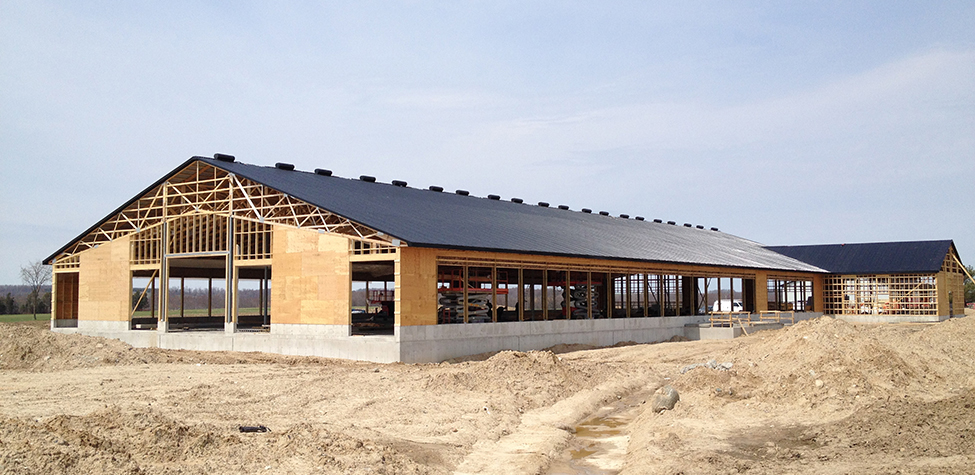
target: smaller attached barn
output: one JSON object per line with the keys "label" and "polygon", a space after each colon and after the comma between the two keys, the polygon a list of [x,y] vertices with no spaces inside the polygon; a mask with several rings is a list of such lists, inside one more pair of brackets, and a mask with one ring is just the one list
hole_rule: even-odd
{"label": "smaller attached barn", "polygon": [[823,300],[823,313],[854,321],[919,322],[944,320],[953,316],[964,315],[964,270],[953,241],[949,240],[932,241],[894,242],[768,247],[774,251],[829,271],[830,275],[824,279]]}

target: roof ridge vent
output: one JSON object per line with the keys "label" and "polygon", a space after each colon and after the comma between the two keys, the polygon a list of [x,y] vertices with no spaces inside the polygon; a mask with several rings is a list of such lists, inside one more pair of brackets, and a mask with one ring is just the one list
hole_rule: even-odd
{"label": "roof ridge vent", "polygon": [[624,219],[628,219],[629,217],[629,215],[627,214],[620,214],[619,217]]}
{"label": "roof ridge vent", "polygon": [[295,167],[293,164],[281,162],[279,162],[275,164],[275,168],[282,170],[291,171],[293,171]]}
{"label": "roof ridge vent", "polygon": [[439,192],[443,192],[443,187],[437,186],[431,186],[428,188],[430,191]]}
{"label": "roof ridge vent", "polygon": [[398,180],[394,180],[390,183],[393,185],[399,187],[405,187],[407,186],[407,182],[406,181]]}
{"label": "roof ridge vent", "polygon": [[501,197],[499,195],[489,194],[487,197],[488,199],[493,200],[500,200]]}
{"label": "roof ridge vent", "polygon": [[525,201],[523,199],[519,198],[511,198],[511,202],[519,204],[521,204]]}
{"label": "roof ridge vent", "polygon": [[461,190],[459,189],[454,192],[458,195],[465,196],[469,196],[470,192],[466,190]]}
{"label": "roof ridge vent", "polygon": [[362,181],[371,183],[375,183],[376,182],[376,178],[372,176],[364,175],[360,175],[359,179]]}
{"label": "roof ridge vent", "polygon": [[314,171],[315,174],[323,176],[332,176],[332,171],[326,169],[316,168]]}
{"label": "roof ridge vent", "polygon": [[558,208],[562,210],[568,210],[570,209],[569,206],[565,205],[559,205]]}
{"label": "roof ridge vent", "polygon": [[549,207],[550,204],[546,202],[538,202],[538,206],[541,207],[545,207],[545,208]]}
{"label": "roof ridge vent", "polygon": [[233,155],[219,153],[215,153],[212,157],[216,160],[225,162],[232,163],[235,161],[235,156]]}
{"label": "roof ridge vent", "polygon": [[643,221],[646,219],[642,216],[637,216],[634,218],[638,221]]}
{"label": "roof ridge vent", "polygon": [[610,214],[609,212],[605,211],[599,211],[599,215],[605,216],[609,216]]}

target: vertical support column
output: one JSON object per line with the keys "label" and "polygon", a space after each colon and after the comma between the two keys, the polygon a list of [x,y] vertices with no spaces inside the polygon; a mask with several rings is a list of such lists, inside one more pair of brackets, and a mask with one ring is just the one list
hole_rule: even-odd
{"label": "vertical support column", "polygon": [[517,305],[518,311],[518,322],[524,321],[524,304],[525,306],[524,292],[525,286],[523,276],[523,268],[519,267],[518,270],[518,301]]}
{"label": "vertical support column", "polygon": [[546,268],[542,272],[542,280],[543,280],[541,289],[542,307],[542,320],[548,320],[548,283],[549,285],[548,276],[548,272]]}
{"label": "vertical support column", "polygon": [[632,285],[631,276],[628,272],[622,280],[622,283],[626,293],[624,297],[625,307],[625,314],[626,318],[631,318],[631,309],[632,305],[631,296]]}
{"label": "vertical support column", "polygon": [[49,323],[52,330],[55,328],[55,324],[58,317],[57,295],[58,296],[57,274],[53,271],[57,261],[56,259],[52,262],[51,271],[51,317]]}
{"label": "vertical support column", "polygon": [[498,282],[497,275],[497,267],[495,264],[491,269],[492,274],[491,279],[492,290],[491,291],[491,314],[492,322],[497,322],[497,286]]}
{"label": "vertical support column", "polygon": [[[169,263],[167,242],[169,231],[169,223],[164,221],[161,227],[160,240],[160,290],[158,298],[159,305],[159,310],[157,324],[157,331],[161,333],[168,333],[168,314],[169,274]],[[165,199],[165,190],[164,192],[164,201]]]}
{"label": "vertical support column", "polygon": [[230,333],[236,332],[237,317],[236,294],[237,288],[236,269],[234,265],[235,252],[234,245],[234,219],[231,215],[226,218],[227,231],[226,242],[227,249],[225,267],[226,290],[225,293],[225,332]]}
{"label": "vertical support column", "polygon": [[754,290],[754,296],[755,312],[763,312],[768,311],[768,274],[765,272],[759,271],[755,273],[755,278],[753,282]]}
{"label": "vertical support column", "polygon": [[688,276],[681,276],[681,285],[683,308],[683,315],[697,315],[697,281],[695,278]]}
{"label": "vertical support column", "polygon": [[592,276],[591,272],[587,272],[587,290],[586,294],[587,310],[587,315],[588,319],[593,319],[593,307],[594,305]]}
{"label": "vertical support column", "polygon": [[657,277],[658,297],[659,316],[664,318],[665,314],[665,306],[667,301],[667,297],[664,293],[665,289],[664,282],[664,275],[658,273]]}

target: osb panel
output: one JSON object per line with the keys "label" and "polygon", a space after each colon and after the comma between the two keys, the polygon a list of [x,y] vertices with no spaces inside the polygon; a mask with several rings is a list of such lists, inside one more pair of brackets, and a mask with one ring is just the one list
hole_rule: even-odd
{"label": "osb panel", "polygon": [[273,247],[274,264],[272,273],[271,300],[271,318],[273,323],[300,324],[350,324],[350,292],[348,246],[347,238],[324,234],[311,230],[294,229],[277,226],[274,230]]}
{"label": "osb panel", "polygon": [[756,271],[755,278],[755,310],[759,312],[763,312],[768,310],[768,273],[764,271]]}
{"label": "osb panel", "polygon": [[131,299],[131,281],[129,269],[129,237],[123,237],[83,252],[79,255],[80,261],[78,290],[79,298],[78,318],[82,320],[125,321],[130,316],[128,305]]}
{"label": "osb panel", "polygon": [[400,257],[397,263],[396,276],[396,324],[404,326],[419,325],[432,325],[437,323],[437,266],[436,262],[437,250],[405,247],[400,249]]}

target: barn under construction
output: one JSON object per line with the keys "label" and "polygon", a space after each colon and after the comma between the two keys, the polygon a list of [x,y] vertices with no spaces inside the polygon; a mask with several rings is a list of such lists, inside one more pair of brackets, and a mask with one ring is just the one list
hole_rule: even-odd
{"label": "barn under construction", "polygon": [[[530,350],[566,343],[609,345],[625,341],[648,342],[665,340],[713,321],[713,311],[757,315],[786,311],[791,319],[845,313],[866,307],[846,304],[850,276],[864,274],[844,268],[839,274],[794,249],[772,248],[710,228],[558,206],[490,195],[478,198],[463,190],[419,189],[399,180],[381,184],[374,177],[340,178],[327,170],[299,171],[285,162],[269,167],[239,163],[230,155],[190,158],[46,259],[53,267],[53,330],[115,337],[138,346],[210,350],[259,351],[391,362],[428,362],[501,349]],[[927,279],[914,288],[895,272],[886,282],[856,280],[856,303],[869,291],[875,294],[870,314],[907,312],[922,319],[942,319],[962,311],[961,264],[949,240],[938,267],[904,272]]]}

